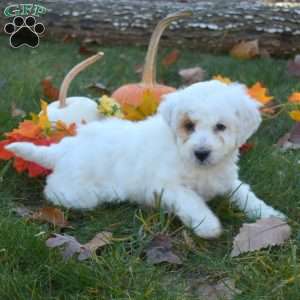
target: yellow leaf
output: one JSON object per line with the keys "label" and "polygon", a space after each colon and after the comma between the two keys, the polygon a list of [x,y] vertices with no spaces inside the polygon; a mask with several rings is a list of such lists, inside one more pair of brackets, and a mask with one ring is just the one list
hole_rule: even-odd
{"label": "yellow leaf", "polygon": [[249,41],[247,42],[243,41],[239,43],[232,48],[230,52],[230,55],[236,58],[243,59],[249,59],[255,57],[260,53],[258,44],[258,40],[252,40],[254,41]]}
{"label": "yellow leaf", "polygon": [[219,75],[219,74],[212,77],[214,78],[212,79],[217,80],[223,83],[228,84],[232,83],[231,79],[227,77],[225,77],[221,75]]}
{"label": "yellow leaf", "polygon": [[47,111],[48,103],[45,101],[41,99],[40,101],[41,109],[41,113],[45,115],[47,115]]}
{"label": "yellow leaf", "polygon": [[157,108],[159,103],[158,99],[152,91],[148,89],[149,90],[145,90],[142,97],[142,102],[140,106],[138,108],[142,113],[145,117],[152,115],[157,111]]}
{"label": "yellow leaf", "polygon": [[294,120],[298,122],[300,122],[300,112],[299,110],[296,110],[289,112],[290,117]]}
{"label": "yellow leaf", "polygon": [[39,116],[38,124],[41,129],[46,130],[50,129],[51,127],[51,122],[49,120],[47,115],[43,115],[43,114]]}
{"label": "yellow leaf", "polygon": [[273,97],[268,95],[268,91],[259,81],[249,88],[248,89],[248,94],[253,98],[259,102],[264,105],[270,102],[273,98]]}
{"label": "yellow leaf", "polygon": [[295,92],[289,96],[288,101],[292,103],[295,103],[300,104],[300,92]]}
{"label": "yellow leaf", "polygon": [[132,120],[136,121],[145,119],[147,117],[156,113],[159,102],[158,98],[155,95],[150,89],[148,89],[143,92],[142,99],[141,103],[137,106],[128,105],[128,104],[123,105],[123,110],[125,117],[125,119]]}

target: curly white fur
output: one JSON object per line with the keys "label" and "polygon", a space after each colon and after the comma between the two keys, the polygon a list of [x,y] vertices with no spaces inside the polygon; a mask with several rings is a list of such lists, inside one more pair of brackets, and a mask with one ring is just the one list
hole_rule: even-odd
{"label": "curly white fur", "polygon": [[221,225],[218,219],[205,203],[215,196],[223,194],[231,194],[231,200],[250,217],[266,217],[274,215],[284,218],[284,215],[267,205],[253,194],[248,185],[242,183],[238,177],[238,149],[257,129],[261,121],[259,110],[259,104],[249,97],[244,86],[235,83],[227,85],[216,81],[209,81],[196,84],[168,95],[159,107],[158,114],[138,123],[116,119],[108,119],[103,121],[90,123],[79,128],[77,136],[65,138],[58,144],[48,147],[35,145],[28,143],[15,143],[7,146],[7,149],[28,160],[34,161],[43,166],[53,169],[53,173],[46,180],[45,195],[51,202],[68,207],[83,209],[92,208],[104,202],[129,200],[150,205],[154,203],[154,193],[162,193],[162,205],[176,213],[183,223],[193,228],[196,234],[205,238],[216,238],[221,232]]}

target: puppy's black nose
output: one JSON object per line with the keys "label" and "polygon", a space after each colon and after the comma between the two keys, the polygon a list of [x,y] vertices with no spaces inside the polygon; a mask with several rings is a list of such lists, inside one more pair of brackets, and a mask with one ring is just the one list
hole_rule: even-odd
{"label": "puppy's black nose", "polygon": [[202,162],[206,160],[210,154],[211,151],[207,150],[196,150],[194,153],[198,160],[200,160]]}

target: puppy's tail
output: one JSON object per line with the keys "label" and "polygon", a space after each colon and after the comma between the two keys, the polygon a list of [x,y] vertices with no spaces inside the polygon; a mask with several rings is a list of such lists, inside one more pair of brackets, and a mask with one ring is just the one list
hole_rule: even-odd
{"label": "puppy's tail", "polygon": [[55,147],[51,146],[38,146],[34,144],[27,142],[16,142],[5,146],[5,149],[9,151],[14,153],[17,156],[29,161],[34,162],[48,169],[53,169],[56,161],[58,157]]}

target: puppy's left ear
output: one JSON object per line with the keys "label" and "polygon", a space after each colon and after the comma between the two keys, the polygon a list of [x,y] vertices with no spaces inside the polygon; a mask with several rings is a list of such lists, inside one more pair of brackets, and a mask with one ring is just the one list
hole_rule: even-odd
{"label": "puppy's left ear", "polygon": [[254,99],[247,95],[246,91],[242,100],[241,98],[241,106],[240,104],[236,113],[239,122],[238,127],[238,145],[240,146],[246,142],[249,137],[255,133],[259,126],[262,120],[261,115],[259,108],[261,107],[261,104]]}
{"label": "puppy's left ear", "polygon": [[170,127],[173,127],[175,116],[177,109],[178,100],[177,93],[175,92],[167,95],[163,96],[162,102],[160,104],[158,108],[158,113],[162,115],[163,118]]}

